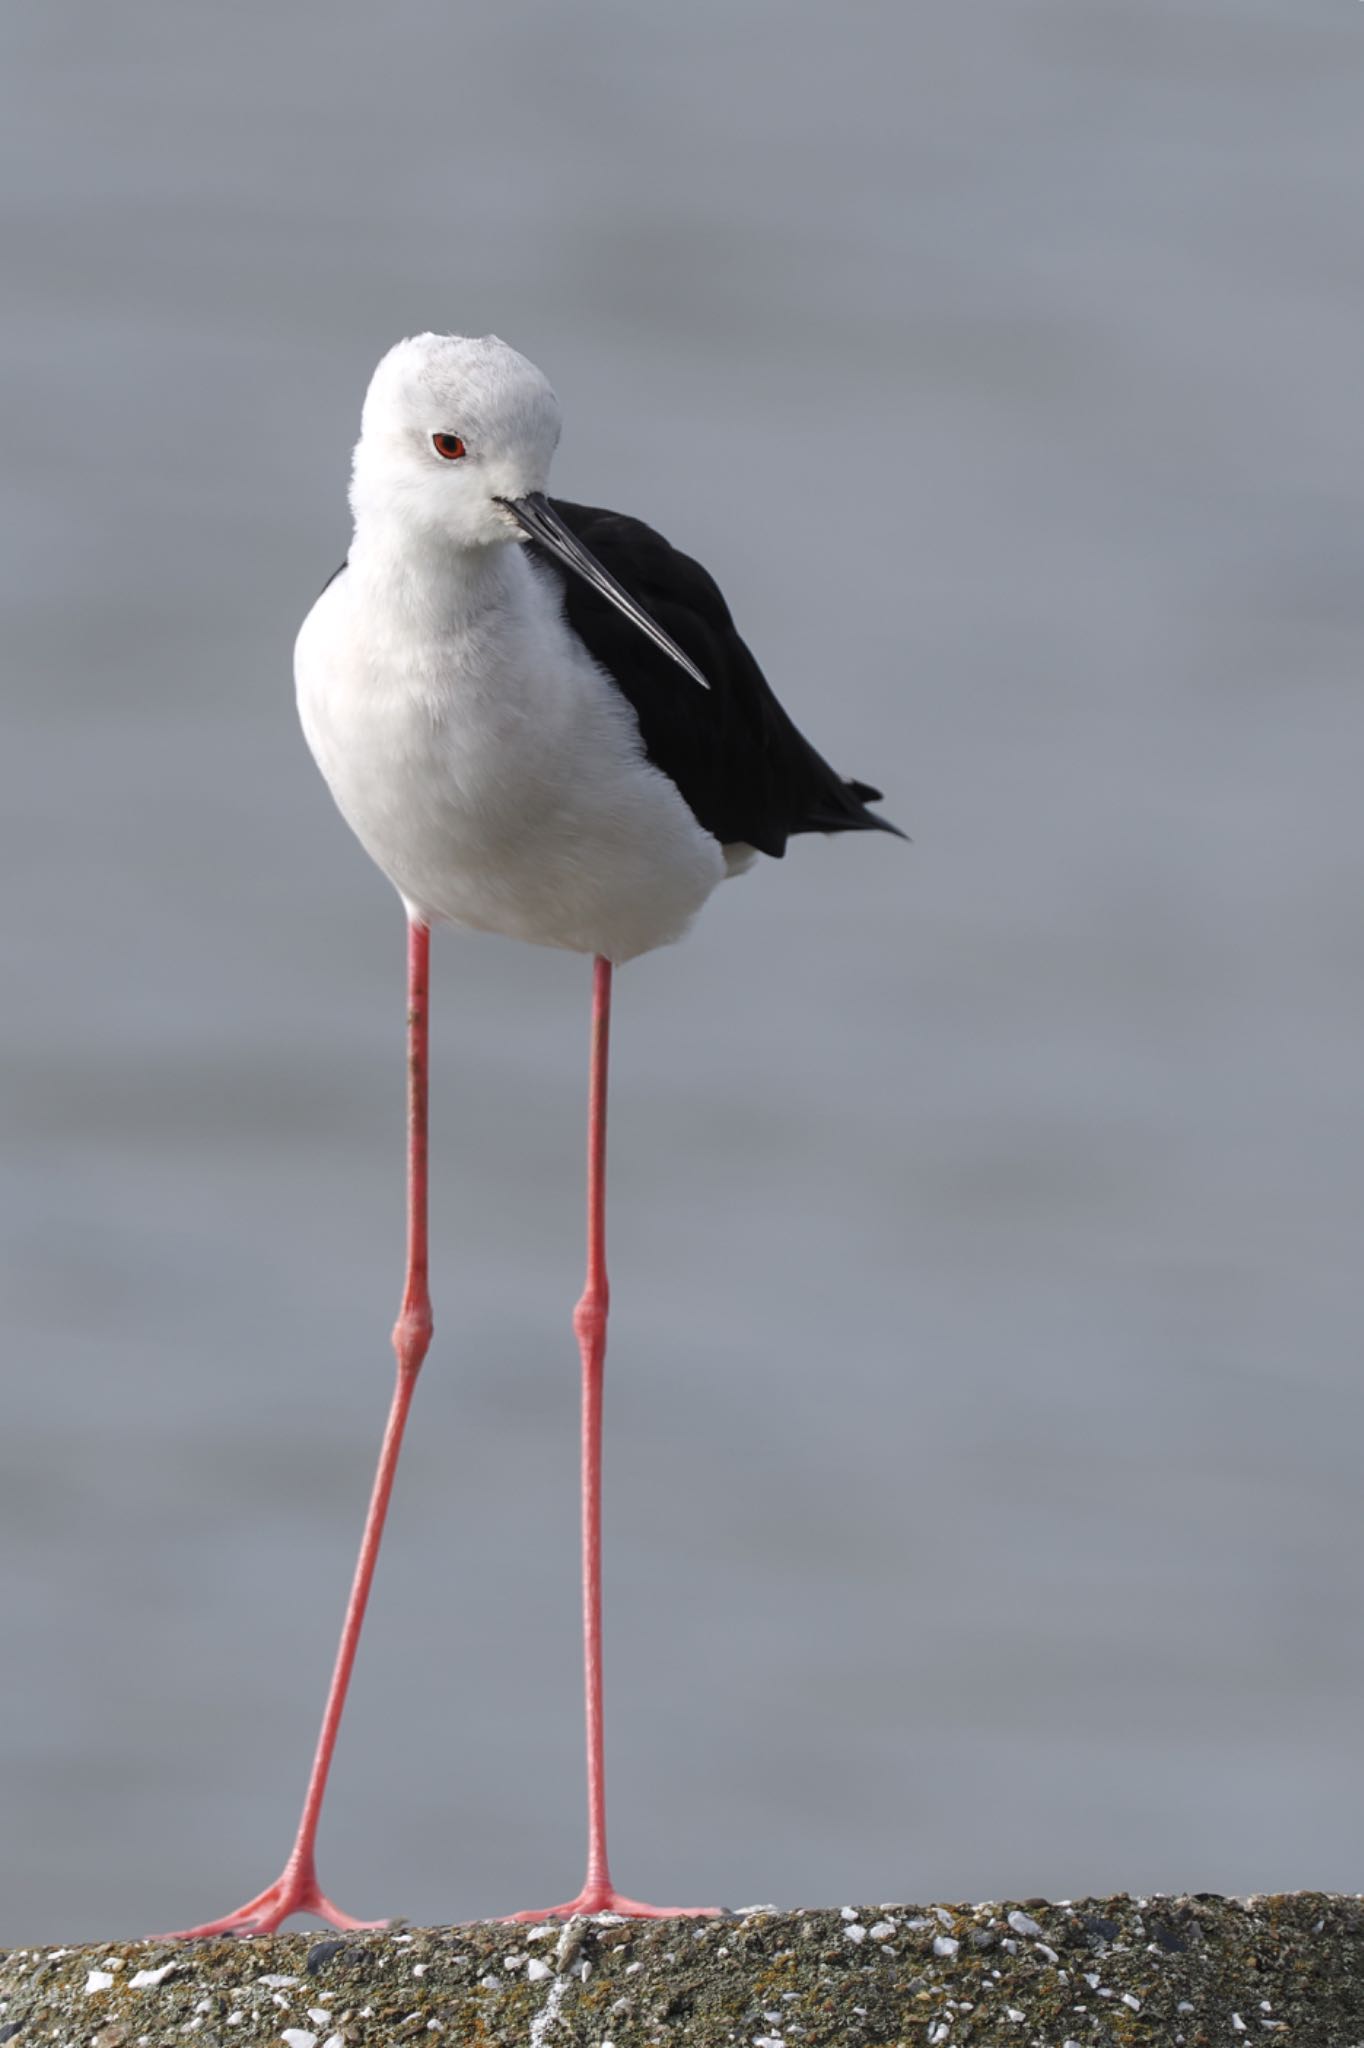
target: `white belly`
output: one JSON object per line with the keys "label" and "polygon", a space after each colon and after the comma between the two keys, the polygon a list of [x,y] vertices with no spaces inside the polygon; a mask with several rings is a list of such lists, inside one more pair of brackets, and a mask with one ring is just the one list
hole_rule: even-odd
{"label": "white belly", "polygon": [[[728,868],[721,846],[698,823],[673,784],[647,761],[632,710],[562,622],[557,590],[515,551],[506,576],[508,602],[483,609],[470,625],[423,625],[376,609],[352,569],[323,592],[305,621],[294,652],[299,711],[307,742],[344,817],[414,915],[623,961],[679,937]],[[679,689],[697,687],[679,673]]]}

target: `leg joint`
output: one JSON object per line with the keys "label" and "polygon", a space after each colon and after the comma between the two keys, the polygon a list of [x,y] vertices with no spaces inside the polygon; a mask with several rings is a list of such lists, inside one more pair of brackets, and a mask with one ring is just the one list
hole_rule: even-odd
{"label": "leg joint", "polygon": [[587,1291],[575,1307],[572,1326],[581,1342],[596,1342],[605,1336],[609,1309],[609,1291],[604,1287]]}
{"label": "leg joint", "polygon": [[428,1303],[404,1306],[393,1329],[392,1342],[400,1368],[415,1371],[422,1363],[429,1348],[433,1330],[433,1317]]}

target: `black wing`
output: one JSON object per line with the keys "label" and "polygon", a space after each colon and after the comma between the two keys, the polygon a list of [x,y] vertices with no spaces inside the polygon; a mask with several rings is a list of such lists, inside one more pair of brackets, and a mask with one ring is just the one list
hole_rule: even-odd
{"label": "black wing", "polygon": [[535,556],[563,585],[567,621],[619,687],[636,713],[648,758],[673,781],[702,826],[724,844],[742,842],[779,858],[791,834],[876,829],[898,834],[899,829],[866,808],[881,792],[838,775],[800,733],[778,702],[741,637],[715,582],[701,566],[640,521],[608,511],[553,499],[553,508],[573,533],[695,662],[711,685],[705,692],[594,589],[564,571],[544,550],[529,542]]}

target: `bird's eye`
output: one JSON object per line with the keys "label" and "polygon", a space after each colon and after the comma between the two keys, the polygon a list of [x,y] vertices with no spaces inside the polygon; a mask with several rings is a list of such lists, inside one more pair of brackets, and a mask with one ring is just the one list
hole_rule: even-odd
{"label": "bird's eye", "polygon": [[466,453],[465,443],[459,436],[448,433],[438,433],[433,436],[433,444],[437,453],[446,460],[453,460],[464,457]]}

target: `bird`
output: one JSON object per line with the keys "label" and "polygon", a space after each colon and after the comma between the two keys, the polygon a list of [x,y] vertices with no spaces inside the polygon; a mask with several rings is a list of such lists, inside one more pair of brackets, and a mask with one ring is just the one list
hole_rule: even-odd
{"label": "bird", "polygon": [[718,884],[766,857],[780,860],[794,835],[873,831],[906,837],[874,808],[881,792],[835,772],[780,707],[709,572],[637,518],[549,496],[547,478],[562,426],[558,402],[543,372],[500,338],[424,333],[401,340],[377,364],[364,399],[349,491],[355,529],[346,560],[311,607],[296,639],[294,670],[302,733],[345,821],[399,894],[407,919],[407,1258],[394,1342],[396,1380],[330,1688],[296,1837],[280,1877],[233,1913],[182,1931],[184,1937],[268,1932],[300,1913],[345,1930],[388,1924],[348,1916],[321,1891],[315,1863],[318,1824],[412,1399],[433,1330],[428,1280],[427,1151],[429,948],[433,926],[490,932],[586,955],[593,961],[588,1090],[586,1283],[573,1315],[581,1368],[582,1560],[588,1843],[585,1882],[571,1901],[506,1919],[612,1912],[642,1918],[695,1910],[652,1907],[615,1889],[607,1854],[601,1624],[601,1416],[609,1295],[605,1256],[606,1102],[613,973],[634,958],[680,939]]}

